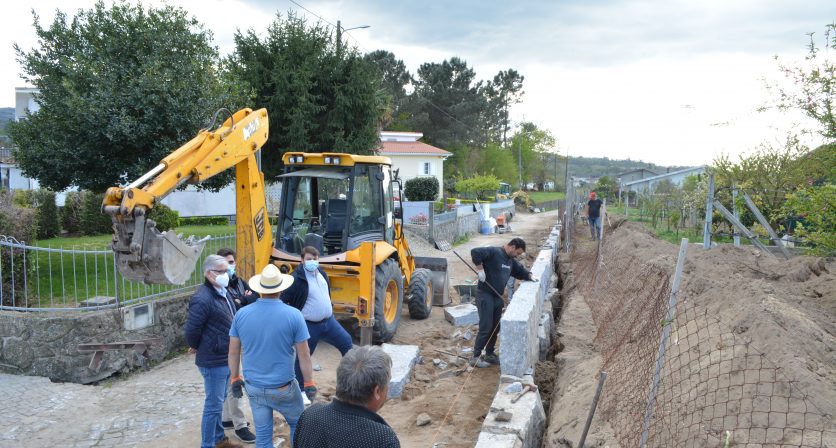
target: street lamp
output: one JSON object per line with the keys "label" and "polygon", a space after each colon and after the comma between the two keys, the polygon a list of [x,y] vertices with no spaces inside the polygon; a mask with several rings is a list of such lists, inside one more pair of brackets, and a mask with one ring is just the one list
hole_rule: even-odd
{"label": "street lamp", "polygon": [[349,28],[345,28],[345,29],[341,27],[341,21],[338,20],[336,26],[336,43],[337,57],[340,58],[341,36],[342,32],[354,30],[359,29],[365,29],[370,28],[370,25],[363,25]]}

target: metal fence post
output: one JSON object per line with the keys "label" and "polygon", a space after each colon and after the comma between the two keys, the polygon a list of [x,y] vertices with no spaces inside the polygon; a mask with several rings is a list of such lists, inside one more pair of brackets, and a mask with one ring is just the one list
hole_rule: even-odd
{"label": "metal fence post", "polygon": [[[740,219],[737,205],[737,201],[738,191],[735,185],[733,183],[732,192],[732,207],[733,216],[738,220]],[[734,234],[733,239],[735,247],[740,247],[740,237],[737,232],[733,232]]]}
{"label": "metal fence post", "polygon": [[673,278],[666,316],[662,323],[663,327],[662,335],[659,346],[652,383],[648,395],[647,405],[643,421],[643,426],[640,444],[641,448],[645,447],[648,438],[650,421],[653,414],[660,377],[661,372],[664,362],[666,346],[671,332],[671,325],[674,321],[677,302],[677,295],[679,290],[682,273],[685,261],[688,243],[688,239],[684,237],[681,241],[679,253]]}
{"label": "metal fence post", "polygon": [[709,249],[711,245],[711,228],[713,212],[714,192],[714,178],[713,174],[709,174],[706,204],[706,211],[704,227],[704,232],[703,249]]}

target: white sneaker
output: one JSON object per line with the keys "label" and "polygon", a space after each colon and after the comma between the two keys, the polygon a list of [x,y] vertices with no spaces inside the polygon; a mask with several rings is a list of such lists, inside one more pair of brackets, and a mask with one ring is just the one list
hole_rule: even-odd
{"label": "white sneaker", "polygon": [[306,394],[303,393],[302,395],[303,399],[303,403],[306,408],[311,405],[311,402],[306,395]]}

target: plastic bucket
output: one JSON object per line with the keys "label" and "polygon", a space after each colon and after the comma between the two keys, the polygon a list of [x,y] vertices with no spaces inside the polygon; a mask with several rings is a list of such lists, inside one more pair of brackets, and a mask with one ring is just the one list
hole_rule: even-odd
{"label": "plastic bucket", "polygon": [[492,230],[490,225],[490,221],[486,220],[482,220],[480,223],[480,233],[483,234],[488,234],[492,233]]}

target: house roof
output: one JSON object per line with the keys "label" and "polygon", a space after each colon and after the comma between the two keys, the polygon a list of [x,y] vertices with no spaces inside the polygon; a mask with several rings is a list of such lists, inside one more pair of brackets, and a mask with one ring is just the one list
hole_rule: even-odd
{"label": "house roof", "polygon": [[629,182],[623,184],[624,187],[663,179],[669,177],[690,172],[703,171],[707,168],[703,166],[696,167],[688,168],[659,175]]}
{"label": "house roof", "polygon": [[639,169],[635,169],[623,172],[616,175],[615,177],[623,177],[623,176],[637,172],[645,171],[652,174],[653,175],[657,175],[659,174],[651,170],[644,168],[637,168]]}
{"label": "house roof", "polygon": [[377,152],[381,155],[430,155],[446,157],[453,155],[450,152],[427,144],[422,142],[403,142],[383,141]]}

